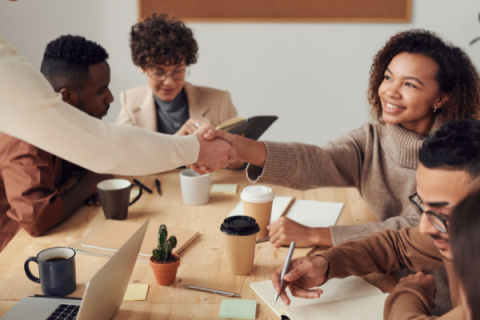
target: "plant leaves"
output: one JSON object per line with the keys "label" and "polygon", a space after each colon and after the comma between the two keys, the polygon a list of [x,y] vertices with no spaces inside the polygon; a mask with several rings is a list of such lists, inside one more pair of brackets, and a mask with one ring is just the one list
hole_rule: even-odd
{"label": "plant leaves", "polygon": [[152,254],[154,258],[156,261],[160,261],[160,257],[157,249],[153,249],[152,252]]}
{"label": "plant leaves", "polygon": [[173,250],[175,248],[177,244],[177,240],[175,236],[173,235],[168,239],[168,243],[169,241]]}
{"label": "plant leaves", "polygon": [[159,227],[158,238],[158,248],[163,248],[165,244],[166,239],[168,234],[166,226],[163,224]]}
{"label": "plant leaves", "polygon": [[478,37],[474,39],[468,44],[471,45],[472,45],[476,42],[480,40],[480,37]]}

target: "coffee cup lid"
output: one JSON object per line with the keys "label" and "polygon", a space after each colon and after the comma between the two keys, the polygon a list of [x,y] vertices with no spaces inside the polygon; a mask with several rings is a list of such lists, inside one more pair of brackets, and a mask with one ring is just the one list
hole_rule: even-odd
{"label": "coffee cup lid", "polygon": [[253,185],[255,186],[249,186],[244,188],[241,194],[241,199],[248,202],[255,203],[263,203],[271,201],[275,198],[273,191],[270,187],[258,185]]}
{"label": "coffee cup lid", "polygon": [[255,234],[259,232],[260,228],[258,224],[254,218],[247,216],[232,216],[226,218],[222,224],[220,228],[221,231],[226,234],[236,236],[243,236]]}

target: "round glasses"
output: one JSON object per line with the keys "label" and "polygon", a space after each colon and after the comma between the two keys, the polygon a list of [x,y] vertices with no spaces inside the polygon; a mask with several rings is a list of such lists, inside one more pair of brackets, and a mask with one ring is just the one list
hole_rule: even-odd
{"label": "round glasses", "polygon": [[420,198],[416,192],[415,194],[409,197],[410,202],[414,205],[417,211],[421,214],[425,213],[430,222],[436,229],[442,233],[447,233],[448,231],[447,222],[448,222],[446,218],[442,217],[435,213],[431,211],[425,211],[424,205],[422,200]]}
{"label": "round glasses", "polygon": [[180,81],[185,80],[188,76],[190,72],[190,70],[187,66],[187,68],[179,69],[174,71],[170,74],[169,74],[162,70],[158,69],[151,69],[147,70],[147,74],[151,77],[153,81],[157,82],[161,82],[164,81],[170,76],[174,79],[172,80]]}

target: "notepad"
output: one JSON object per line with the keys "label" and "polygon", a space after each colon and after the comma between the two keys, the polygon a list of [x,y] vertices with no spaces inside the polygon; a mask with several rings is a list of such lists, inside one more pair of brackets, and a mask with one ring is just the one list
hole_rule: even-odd
{"label": "notepad", "polygon": [[128,284],[127,289],[124,296],[124,301],[145,301],[146,299],[149,285],[147,284]]}
{"label": "notepad", "polygon": [[221,304],[219,318],[222,319],[256,319],[256,308],[257,302],[256,300],[234,299],[223,299]]}
{"label": "notepad", "polygon": [[274,305],[275,290],[271,281],[267,281],[251,283],[250,286],[254,291],[279,318],[282,315],[288,316],[291,320],[304,319],[340,320],[355,319],[382,320],[385,301],[388,296],[379,289],[358,277],[353,276],[343,279],[332,279],[324,285],[320,287],[323,291],[319,299],[305,299],[293,297],[288,288],[286,290],[291,302],[290,306],[286,306],[280,298]]}
{"label": "notepad", "polygon": [[236,184],[213,184],[211,191],[212,194],[217,194],[234,195],[236,194],[238,185]]}
{"label": "notepad", "polygon": [[[286,217],[305,226],[314,228],[323,227],[327,227],[335,225],[342,210],[344,205],[343,203],[323,202],[319,201],[301,200],[295,200],[287,212]],[[272,207],[271,223],[275,222],[282,216],[294,197],[275,197]],[[242,202],[240,202],[228,216],[240,215],[244,215]]]}
{"label": "notepad", "polygon": [[[132,222],[111,220],[107,220],[102,224],[96,230],[82,239],[81,240],[82,247],[102,250],[112,252],[117,252],[126,241],[137,231],[141,224]],[[176,228],[167,227],[168,236],[175,235],[177,239],[177,246],[173,249],[173,253],[177,253],[184,249],[189,244],[200,234],[196,231]],[[158,241],[158,231],[159,225],[149,224],[144,240],[140,249],[139,256],[150,257],[153,249],[157,247]]]}

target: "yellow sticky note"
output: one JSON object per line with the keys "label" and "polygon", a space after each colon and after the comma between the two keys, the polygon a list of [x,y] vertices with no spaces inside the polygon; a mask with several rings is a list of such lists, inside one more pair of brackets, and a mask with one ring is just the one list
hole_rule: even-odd
{"label": "yellow sticky note", "polygon": [[146,300],[146,298],[148,290],[149,285],[147,284],[129,284],[128,286],[123,300],[126,301],[142,301]]}
{"label": "yellow sticky note", "polygon": [[211,193],[220,194],[225,194],[234,195],[236,194],[238,185],[236,184],[215,184],[212,186]]}

